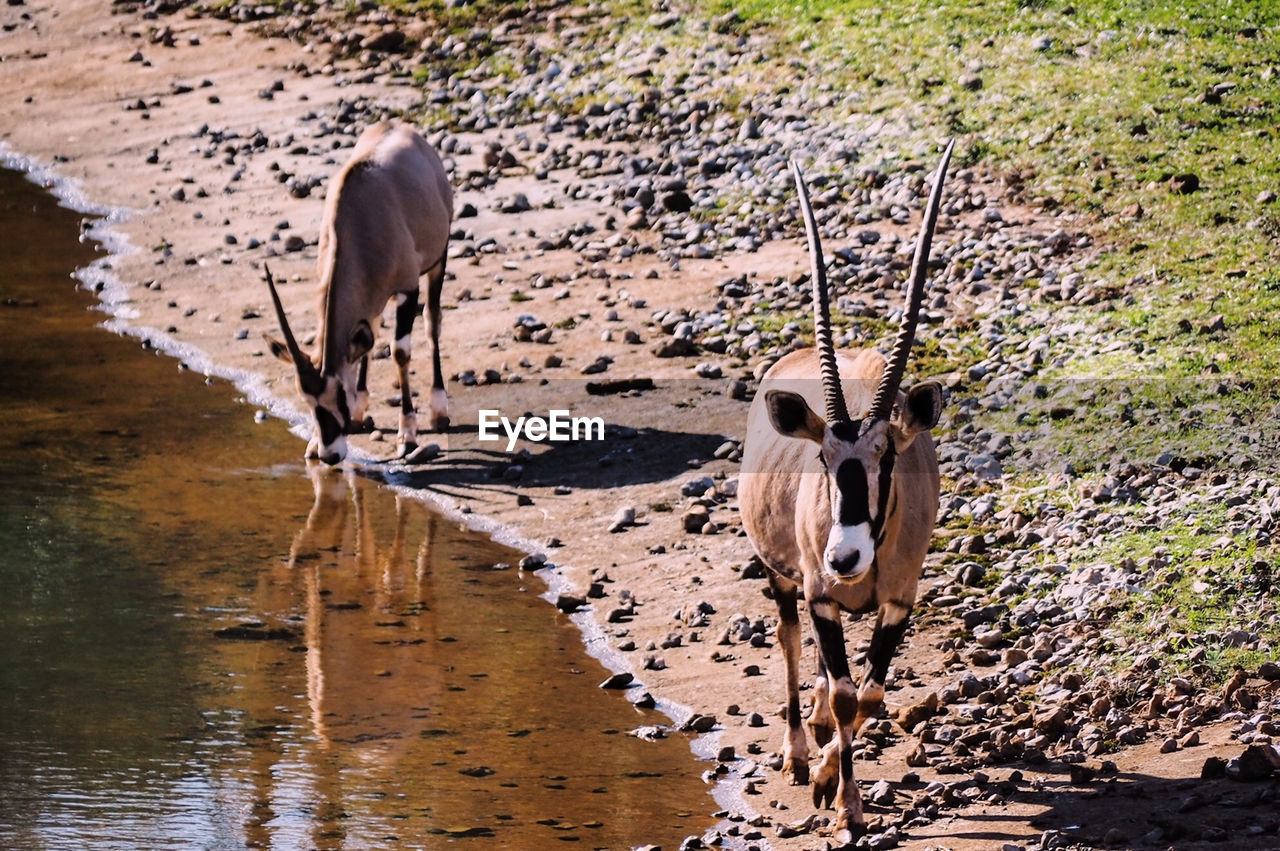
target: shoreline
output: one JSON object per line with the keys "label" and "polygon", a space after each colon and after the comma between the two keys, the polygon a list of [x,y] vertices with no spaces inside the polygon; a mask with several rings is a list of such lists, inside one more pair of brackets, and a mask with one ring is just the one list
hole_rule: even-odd
{"label": "shoreline", "polygon": [[[8,139],[0,138],[0,166],[19,172],[59,200],[63,206],[87,217],[83,235],[102,246],[103,256],[74,273],[78,287],[94,293],[104,318],[100,325],[110,333],[133,338],[175,360],[183,368],[227,383],[245,396],[246,403],[284,421],[303,449],[312,427],[311,420],[294,403],[291,375],[285,376],[286,396],[272,390],[280,379],[239,366],[151,321],[155,311],[136,301],[142,284],[118,270],[137,266],[144,252],[130,232],[156,218],[156,213],[145,208],[109,204],[84,185],[87,178],[66,174],[61,157],[18,149]],[[353,446],[349,461],[360,474],[428,506],[447,519],[526,555],[549,558],[554,552],[539,543],[515,522],[472,509],[465,502],[397,481],[397,464],[370,453],[368,446]],[[637,680],[618,697],[646,692],[636,667],[625,654],[609,646],[607,626],[589,605],[567,616],[575,624],[585,650],[612,674],[634,674]],[[747,781],[732,771],[719,776],[708,792],[719,807],[746,819],[760,815],[741,793]],[[585,573],[588,567],[556,564],[549,563],[533,570],[548,590],[538,595],[554,607],[558,596],[583,589],[565,571]],[[696,713],[694,708],[656,689],[656,709],[669,718],[671,731],[677,731]],[[694,759],[713,763],[723,730],[717,729],[691,737],[689,744]],[[725,835],[725,848],[745,847],[743,843]],[[722,832],[731,823],[723,820],[715,827]],[[423,435],[428,443],[435,435]]]}

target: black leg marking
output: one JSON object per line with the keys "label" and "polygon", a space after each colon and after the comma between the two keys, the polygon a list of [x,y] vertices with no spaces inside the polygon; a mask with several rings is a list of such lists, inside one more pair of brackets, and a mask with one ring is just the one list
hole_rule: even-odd
{"label": "black leg marking", "polygon": [[866,676],[882,686],[885,682],[889,666],[909,625],[909,612],[900,622],[885,624],[883,614],[878,617],[867,656]]}
{"label": "black leg marking", "polygon": [[[769,582],[779,614],[780,622],[779,632],[799,631],[799,621],[797,601],[797,590],[793,585],[783,589],[781,580],[769,573]],[[799,705],[798,682],[793,680],[788,676],[787,690],[788,694],[787,716],[788,726],[798,728],[801,724]],[[788,655],[788,670],[791,666],[789,642],[783,641],[783,652]]]}
{"label": "black leg marking", "polygon": [[867,656],[864,676],[858,693],[857,716],[854,722],[854,736],[863,725],[879,711],[883,703],[888,668],[909,625],[910,608],[896,604],[887,604],[880,608]]}
{"label": "black leg marking", "polygon": [[838,612],[834,620],[813,611],[813,603],[810,604],[811,618],[823,661],[828,672],[829,679],[836,680],[848,678],[850,674],[842,627]]}
{"label": "black leg marking", "polygon": [[396,343],[394,351],[395,359],[400,371],[401,385],[401,410],[403,414],[413,413],[413,404],[408,379],[408,367],[411,357],[410,344],[413,325],[420,311],[419,294],[416,289],[402,294],[396,308]]}
{"label": "black leg marking", "polygon": [[428,276],[428,311],[433,352],[433,389],[444,389],[444,384],[440,356],[439,338],[442,315],[441,300],[442,289],[446,273],[446,259],[442,257],[438,274]]}

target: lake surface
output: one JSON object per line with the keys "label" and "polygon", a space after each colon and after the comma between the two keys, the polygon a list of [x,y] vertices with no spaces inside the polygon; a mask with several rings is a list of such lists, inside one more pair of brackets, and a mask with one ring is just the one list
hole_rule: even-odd
{"label": "lake surface", "polygon": [[609,673],[583,650],[578,630],[541,598],[544,582],[513,567],[519,556],[358,475],[304,467],[301,443],[277,420],[259,424],[233,387],[180,369],[177,361],[98,328],[93,295],[75,288],[69,273],[98,255],[78,238],[81,218],[11,171],[0,171],[0,394],[6,415],[0,422],[0,848],[198,848],[561,847],[624,848],[651,842],[669,847],[712,826],[714,805],[684,737],[644,743],[626,731],[667,721],[596,687]]}

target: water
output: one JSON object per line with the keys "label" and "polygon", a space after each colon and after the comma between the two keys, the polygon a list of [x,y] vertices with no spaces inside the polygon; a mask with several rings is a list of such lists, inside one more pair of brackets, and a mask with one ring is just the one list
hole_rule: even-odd
{"label": "water", "polygon": [[509,567],[519,555],[458,527],[422,506],[354,475],[303,467],[301,445],[279,422],[258,423],[230,386],[180,370],[176,361],[94,327],[93,296],[72,289],[69,271],[94,259],[94,247],[77,242],[80,218],[11,172],[0,174],[0,394],[6,414],[0,421],[0,848],[197,848],[556,847],[563,841],[610,849],[654,842],[671,847],[711,826],[713,804],[684,738],[643,743],[625,731],[664,720],[596,687],[608,672],[584,652],[577,629],[540,598],[542,581]]}

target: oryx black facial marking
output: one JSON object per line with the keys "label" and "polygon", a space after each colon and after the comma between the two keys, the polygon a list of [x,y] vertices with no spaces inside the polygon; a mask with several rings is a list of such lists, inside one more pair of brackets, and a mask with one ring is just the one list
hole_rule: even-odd
{"label": "oryx black facial marking", "polygon": [[320,431],[322,441],[326,446],[331,445],[341,436],[348,433],[349,419],[347,415],[347,406],[344,394],[337,394],[337,413],[333,412],[323,405],[316,405],[314,411]]}
{"label": "oryx black facial marking", "polygon": [[851,459],[842,462],[836,471],[835,478],[840,500],[838,511],[838,521],[841,525],[852,526],[871,522],[872,518],[868,502],[868,492],[866,471],[861,460]]}
{"label": "oryx black facial marking", "polygon": [[893,486],[893,474],[896,451],[888,422],[874,418],[828,424],[825,430],[822,460],[830,484],[832,513],[830,530],[825,556],[828,570],[841,581],[861,581],[874,567],[876,549],[883,540]]}

